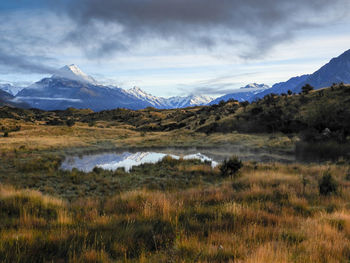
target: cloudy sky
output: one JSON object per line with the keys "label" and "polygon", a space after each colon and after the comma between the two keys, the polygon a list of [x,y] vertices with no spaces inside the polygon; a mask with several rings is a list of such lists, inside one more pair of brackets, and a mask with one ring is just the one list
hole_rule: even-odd
{"label": "cloudy sky", "polygon": [[20,85],[25,85],[52,74],[59,68],[67,64],[76,64],[85,72],[101,82],[127,88],[137,86],[155,95],[168,96],[196,93],[217,96],[231,91],[252,82],[271,84],[289,79],[294,76],[313,72],[332,58],[339,55],[350,48],[350,0],[263,0],[80,0],[0,0],[0,82],[11,82]]}

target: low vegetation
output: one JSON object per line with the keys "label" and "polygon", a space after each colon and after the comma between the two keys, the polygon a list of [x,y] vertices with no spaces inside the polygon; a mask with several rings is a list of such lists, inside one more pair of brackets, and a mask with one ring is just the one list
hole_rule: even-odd
{"label": "low vegetation", "polygon": [[42,155],[39,159],[31,159],[20,154],[6,158],[7,167],[2,166],[1,174],[8,173],[1,177],[0,198],[0,262],[217,262],[346,262],[350,257],[350,198],[348,173],[350,166],[344,163],[336,165],[262,164],[251,162],[241,163],[237,158],[232,158],[230,167],[241,176],[223,177],[219,168],[212,168],[210,163],[202,163],[197,160],[177,160],[167,157],[155,164],[146,164],[133,168],[129,174],[120,169],[113,172],[97,168],[89,173],[59,170],[60,157]]}
{"label": "low vegetation", "polygon": [[164,132],[178,130],[185,130],[209,134],[217,132],[228,133],[235,131],[245,133],[280,132],[287,134],[304,132],[307,140],[333,139],[344,142],[350,134],[350,124],[346,120],[350,120],[350,111],[347,106],[350,99],[350,86],[341,83],[325,89],[315,90],[309,85],[304,86],[301,94],[284,94],[280,95],[270,94],[250,104],[246,102],[239,103],[235,100],[223,101],[216,105],[196,107],[181,109],[168,109],[162,110],[149,107],[143,110],[136,111],[125,109],[119,109],[97,112],[89,110],[80,110],[71,108],[64,111],[52,111],[48,112],[34,109],[28,110],[5,107],[0,108],[0,118],[26,121],[31,123],[40,122],[47,125],[54,125],[71,127],[78,122],[87,124],[91,127],[121,127],[140,132]]}
{"label": "low vegetation", "polygon": [[[95,113],[89,110],[70,109],[50,112],[3,107],[0,112],[0,262],[251,262],[348,262],[350,258],[350,207],[349,122],[349,86],[341,84],[315,91],[306,86],[301,94],[270,95],[254,103],[222,102],[217,105],[173,110],[159,110],[152,108],[136,111],[120,109]],[[110,171],[96,167],[90,172],[60,170],[65,154],[100,149],[108,149],[116,147],[145,146],[204,145],[209,147],[236,143],[243,147],[274,149],[282,152],[294,152],[304,160],[312,153],[332,162],[317,164],[293,164],[242,162],[235,156],[213,168],[210,162],[195,160],[176,160],[167,156],[156,164],[145,164],[132,168],[129,173],[122,169]]]}

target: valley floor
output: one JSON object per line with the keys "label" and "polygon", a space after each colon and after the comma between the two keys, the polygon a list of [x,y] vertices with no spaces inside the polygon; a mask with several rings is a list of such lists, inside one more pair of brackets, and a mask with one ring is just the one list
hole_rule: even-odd
{"label": "valley floor", "polygon": [[0,151],[5,152],[17,150],[27,151],[56,150],[62,150],[76,148],[81,148],[81,150],[97,149],[106,149],[136,147],[155,147],[178,146],[224,146],[228,144],[238,144],[252,148],[262,148],[289,151],[293,151],[294,144],[298,139],[295,137],[287,136],[281,133],[272,134],[244,134],[235,132],[233,133],[214,133],[209,135],[188,130],[176,130],[165,132],[143,132],[136,131],[127,126],[110,126],[108,122],[101,121],[92,127],[85,123],[76,123],[73,127],[61,126],[54,126],[46,125],[42,122],[35,122],[15,121],[12,119],[0,119],[0,126],[9,127],[21,127],[20,131],[10,132],[8,138],[0,137]]}
{"label": "valley floor", "polygon": [[[108,127],[108,122],[100,122],[91,128],[88,124],[76,123],[73,127],[44,125],[39,122],[35,123],[2,119],[2,125],[20,125],[22,129],[0,138],[0,262],[7,262],[325,262],[349,262],[350,256],[350,165],[343,160],[330,164],[315,165],[245,162],[238,179],[223,177],[219,169],[197,160],[175,160],[167,157],[155,164],[147,164],[134,168],[128,173],[122,170],[110,171],[96,169],[88,173],[77,171],[61,171],[59,168],[65,153],[121,147],[188,146],[216,146],[238,143],[250,147],[292,151],[297,138],[280,134],[270,135],[250,135],[235,133],[205,135],[184,130],[164,132],[140,132],[124,127]],[[320,195],[319,182],[324,174],[330,174],[337,184],[337,190],[327,195]]]}
{"label": "valley floor", "polygon": [[[239,179],[222,178],[218,169],[196,161],[179,161],[167,158],[160,162],[135,169],[129,174],[120,171],[112,172],[97,170],[87,174],[78,172],[59,173],[54,167],[53,160],[47,160],[40,166],[22,166],[15,162],[8,175],[16,177],[10,184],[1,184],[0,189],[0,237],[0,262],[311,262],[347,262],[350,257],[350,224],[349,165],[289,165],[245,163]],[[320,195],[318,185],[321,176],[326,172],[330,173],[339,184],[337,193],[327,196]],[[27,188],[20,183],[26,182]],[[1,174],[7,172],[2,169]]]}

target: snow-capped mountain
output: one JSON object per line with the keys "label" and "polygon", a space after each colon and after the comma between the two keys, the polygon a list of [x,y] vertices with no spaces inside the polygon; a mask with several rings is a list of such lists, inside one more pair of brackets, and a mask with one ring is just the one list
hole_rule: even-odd
{"label": "snow-capped mountain", "polygon": [[11,94],[7,92],[0,89],[0,106],[7,106],[23,108],[29,108],[29,105],[20,100],[16,98]]}
{"label": "snow-capped mountain", "polygon": [[260,91],[265,89],[269,89],[271,87],[265,84],[249,83],[251,84],[246,85],[245,87],[241,87],[240,90],[249,91]]}
{"label": "snow-capped mountain", "polygon": [[152,104],[153,107],[161,109],[180,108],[182,108],[194,106],[199,106],[208,104],[209,102],[213,100],[214,99],[208,96],[200,96],[192,95],[184,97],[177,96],[175,97],[165,98],[161,97],[157,97],[147,93],[141,89],[137,87],[125,91],[140,99],[151,104]]}
{"label": "snow-capped mountain", "polygon": [[254,96],[270,88],[267,84],[263,84],[252,83],[247,85],[246,86],[236,90],[236,91],[229,94],[227,94],[216,99],[209,103],[210,105],[217,104],[221,101],[228,101],[229,99],[233,99],[238,101],[240,102],[247,101],[251,102]]}
{"label": "snow-capped mountain", "polygon": [[171,106],[168,108],[182,108],[189,107],[206,105],[212,101],[214,99],[210,97],[202,95],[189,95],[191,96],[184,97],[180,97],[178,96],[167,99],[168,103]]}
{"label": "snow-capped mountain", "polygon": [[287,93],[289,89],[290,90],[292,91],[295,87],[306,81],[309,77],[311,75],[301,75],[303,76],[294,77],[285,82],[282,82],[274,84],[271,88],[265,90],[255,95],[252,99],[252,101],[256,100],[257,99],[262,98],[266,95],[273,93],[278,94]]}
{"label": "snow-capped mountain", "polygon": [[139,99],[119,88],[115,87],[109,87],[96,84],[96,81],[84,73],[76,66],[65,66],[59,71],[66,73],[58,75],[56,74],[49,78],[45,78],[20,91],[15,98],[26,102],[32,107],[47,110],[63,110],[69,107],[80,108],[89,108],[95,111],[107,110],[116,108],[141,109],[152,105],[144,101]]}
{"label": "snow-capped mountain", "polygon": [[85,83],[93,84],[97,84],[97,81],[92,77],[84,73],[79,67],[74,64],[70,64],[72,65],[67,65],[59,69],[52,77],[53,78],[62,78],[77,81]]}
{"label": "snow-capped mountain", "polygon": [[16,99],[27,103],[32,107],[47,110],[63,110],[69,107],[80,108],[89,108],[95,111],[107,110],[116,108],[141,109],[152,106],[159,109],[168,108],[186,107],[206,104],[212,99],[204,96],[172,97],[173,98],[165,98],[153,96],[143,91],[139,88],[134,88],[129,90],[125,90],[117,87],[99,85],[96,80],[86,74],[74,65],[65,66],[57,71],[52,77],[43,79],[18,92]]}
{"label": "snow-capped mountain", "polygon": [[4,84],[0,83],[0,90],[2,90],[14,96],[21,90],[23,89],[22,87],[18,87],[13,85],[9,83]]}
{"label": "snow-capped mountain", "polygon": [[[66,66],[60,69],[50,78],[45,78],[22,90],[17,94],[14,100],[28,103],[32,107],[48,110],[66,109],[67,107],[84,108],[89,108],[96,111],[111,109],[120,107],[131,109],[142,109],[150,106],[161,109],[180,108],[195,106],[216,104],[223,100],[235,99],[241,102],[246,101],[250,102],[263,97],[268,94],[274,93],[278,94],[285,93],[289,90],[298,93],[305,84],[310,84],[316,89],[329,86],[338,82],[350,83],[350,49],[338,57],[333,59],[317,71],[310,75],[304,75],[292,78],[287,81],[274,84],[271,88],[264,84],[259,84],[253,83],[239,89],[231,93],[218,98],[214,100],[210,97],[204,96],[191,95],[186,97],[176,97],[166,98],[153,96],[136,87],[132,89],[126,90],[117,87],[103,86],[98,84],[95,79],[81,71],[76,65]],[[12,95],[16,94],[16,89],[11,85],[0,85],[0,90],[4,90]]]}
{"label": "snow-capped mountain", "polygon": [[137,87],[135,87],[133,88],[125,91],[128,93],[138,98],[139,99],[149,103],[154,107],[157,108],[162,108],[167,104],[166,99],[161,97],[157,97],[147,93],[141,89]]}
{"label": "snow-capped mountain", "polygon": [[[330,60],[330,62],[321,67],[321,68],[312,74],[308,74],[294,77],[285,82],[275,83],[271,88],[263,87],[263,90],[257,89],[252,92],[246,92],[242,93],[241,91],[247,88],[245,87],[240,89],[235,93],[228,94],[216,99],[209,104],[217,104],[222,100],[226,101],[231,98],[235,99],[239,101],[248,101],[250,102],[262,98],[266,95],[273,93],[278,94],[287,93],[289,90],[295,93],[299,93],[304,85],[309,84],[316,89],[330,86],[334,83],[338,83],[342,82],[346,83],[350,83],[350,49],[339,56]],[[253,87],[257,88],[257,85],[251,85],[252,89]],[[250,85],[246,86],[250,90]]]}

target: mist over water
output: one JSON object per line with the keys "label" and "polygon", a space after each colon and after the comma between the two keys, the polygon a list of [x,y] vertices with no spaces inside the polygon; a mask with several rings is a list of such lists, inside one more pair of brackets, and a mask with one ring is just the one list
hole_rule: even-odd
{"label": "mist over water", "polygon": [[233,146],[228,147],[214,148],[199,148],[195,147],[189,148],[178,147],[174,148],[159,148],[137,149],[130,149],[126,151],[106,151],[78,156],[76,155],[67,156],[61,167],[64,170],[71,170],[74,168],[87,172],[92,171],[94,167],[99,167],[108,170],[115,170],[119,168],[124,168],[127,172],[134,166],[140,165],[144,163],[156,163],[168,155],[176,159],[182,158],[185,159],[198,159],[203,161],[211,162],[213,167],[217,166],[221,162],[225,159],[229,158],[234,155],[238,156],[243,161],[272,162],[277,162],[291,163],[296,161],[295,156],[292,154],[255,149],[255,150],[245,147]]}

